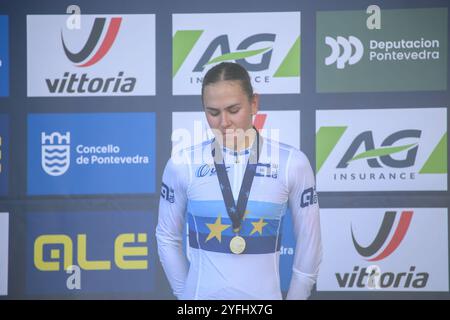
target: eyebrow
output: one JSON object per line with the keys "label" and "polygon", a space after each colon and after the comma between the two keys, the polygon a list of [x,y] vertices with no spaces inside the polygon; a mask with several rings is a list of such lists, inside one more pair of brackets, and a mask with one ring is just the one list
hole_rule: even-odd
{"label": "eyebrow", "polygon": [[[233,104],[224,108],[225,109],[230,109],[236,106],[238,106],[241,104],[237,103],[235,104]],[[219,111],[219,109],[211,107],[206,107],[205,109],[209,110],[210,111]]]}

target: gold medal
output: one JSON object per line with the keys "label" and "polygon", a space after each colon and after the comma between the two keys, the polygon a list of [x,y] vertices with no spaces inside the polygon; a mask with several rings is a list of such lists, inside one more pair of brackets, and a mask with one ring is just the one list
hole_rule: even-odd
{"label": "gold medal", "polygon": [[236,236],[232,238],[230,242],[230,249],[232,253],[236,254],[240,254],[245,250],[246,244],[245,240],[243,237],[239,236]]}

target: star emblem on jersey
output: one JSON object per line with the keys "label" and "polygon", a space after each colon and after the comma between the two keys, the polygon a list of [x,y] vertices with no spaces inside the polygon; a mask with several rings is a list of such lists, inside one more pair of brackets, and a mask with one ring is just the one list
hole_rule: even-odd
{"label": "star emblem on jersey", "polygon": [[221,242],[221,238],[222,232],[231,226],[232,225],[222,224],[221,221],[221,216],[219,215],[216,220],[214,224],[206,224],[210,232],[206,240],[204,241],[206,242],[213,238],[217,238],[218,241]]}
{"label": "star emblem on jersey", "polygon": [[253,229],[250,234],[251,235],[257,232],[259,232],[260,235],[262,235],[263,229],[264,226],[268,224],[269,223],[264,222],[264,219],[262,218],[257,222],[251,222],[252,226],[253,224]]}

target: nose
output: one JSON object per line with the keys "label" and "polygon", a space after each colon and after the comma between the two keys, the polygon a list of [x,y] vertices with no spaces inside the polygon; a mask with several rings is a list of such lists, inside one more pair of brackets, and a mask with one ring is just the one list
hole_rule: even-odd
{"label": "nose", "polygon": [[223,112],[221,116],[221,127],[224,129],[228,128],[230,125],[231,124],[230,121],[229,117],[226,112]]}

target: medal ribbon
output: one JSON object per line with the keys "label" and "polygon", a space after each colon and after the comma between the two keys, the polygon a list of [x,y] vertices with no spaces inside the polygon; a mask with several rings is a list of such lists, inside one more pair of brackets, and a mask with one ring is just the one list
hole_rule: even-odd
{"label": "medal ribbon", "polygon": [[233,231],[237,233],[239,231],[246,209],[251,188],[255,174],[261,148],[259,134],[256,128],[252,127],[256,132],[256,143],[254,142],[247,162],[245,171],[238,197],[237,205],[235,202],[223,158],[220,148],[216,140],[212,153],[219,183],[228,215],[232,221]]}

